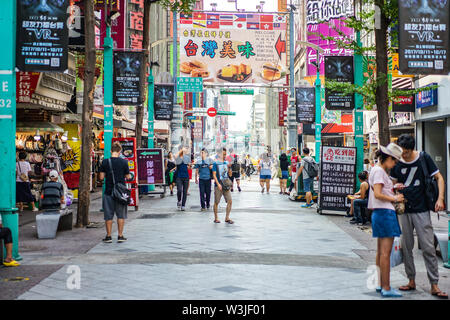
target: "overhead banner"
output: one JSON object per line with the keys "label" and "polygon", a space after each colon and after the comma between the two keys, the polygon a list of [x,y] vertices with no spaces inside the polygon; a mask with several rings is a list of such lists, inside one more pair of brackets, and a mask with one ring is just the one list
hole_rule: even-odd
{"label": "overhead banner", "polygon": [[69,31],[67,25],[69,16],[68,12],[69,0],[64,0],[52,1],[51,6],[41,1],[17,0],[17,19],[16,64],[17,68],[21,71],[58,72],[63,72],[68,69],[68,43]]}
{"label": "overhead banner", "polygon": [[[318,0],[307,0],[307,6],[306,10],[307,18],[307,41],[316,45],[323,49],[324,53],[319,55],[320,73],[323,75],[325,71],[324,60],[324,55],[348,56],[353,55],[353,50],[338,48],[335,41],[323,40],[319,35],[332,37],[337,40],[343,40],[346,38],[354,39],[354,32],[352,28],[347,27],[344,21],[348,17],[354,16],[353,4],[353,0],[336,0],[332,1]],[[308,46],[307,51],[307,76],[315,76],[317,69],[312,63],[317,61],[316,50]],[[340,35],[337,30],[343,34],[344,35]]]}
{"label": "overhead banner", "polygon": [[171,121],[173,117],[173,108],[174,88],[174,84],[159,84],[155,85],[154,92],[154,120],[166,120]]}
{"label": "overhead banner", "polygon": [[296,98],[295,102],[296,108],[296,121],[299,123],[311,123],[315,122],[315,88],[311,88],[307,87],[307,88],[295,88],[296,94]]}
{"label": "overhead banner", "polygon": [[322,146],[321,159],[320,187],[319,208],[321,210],[346,211],[350,206],[350,202],[347,197],[347,195],[352,195],[355,191],[356,167],[356,148],[352,147],[342,147]]}
{"label": "overhead banner", "polygon": [[84,47],[85,43],[85,38],[84,7],[84,1],[80,0],[69,0],[70,5],[69,8],[70,17],[68,21],[69,35],[69,45],[71,46]]}
{"label": "overhead banner", "polygon": [[[343,82],[354,83],[354,79],[353,56],[325,56],[325,76],[326,80],[333,80],[337,82]],[[354,94],[344,95],[338,92],[333,92],[326,88],[325,93],[325,98],[326,108],[330,110],[352,110],[354,107]]]}
{"label": "overhead banner", "polygon": [[179,26],[180,46],[180,77],[202,77],[204,82],[217,83],[230,83],[259,84],[286,83],[287,58],[286,53],[286,36],[287,14],[261,14],[202,12],[196,12],[191,14],[180,14]]}
{"label": "overhead banner", "polygon": [[141,78],[141,69],[143,66],[143,52],[121,51],[116,51],[114,54],[114,80],[113,84],[114,96],[114,104],[119,105],[140,105],[143,101],[140,90],[140,82],[145,80]]}
{"label": "overhead banner", "polygon": [[411,74],[420,75],[436,74],[447,75],[449,72],[449,64],[448,60],[449,50],[449,2],[446,0],[441,1],[429,0],[414,1],[408,0],[398,0],[399,8],[399,47],[400,69],[403,74]]}

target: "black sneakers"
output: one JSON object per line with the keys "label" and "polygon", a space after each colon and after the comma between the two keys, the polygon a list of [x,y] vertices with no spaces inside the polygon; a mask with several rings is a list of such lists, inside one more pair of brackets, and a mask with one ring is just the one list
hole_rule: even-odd
{"label": "black sneakers", "polygon": [[118,236],[118,238],[117,242],[121,243],[127,241],[127,240],[128,239],[123,236]]}
{"label": "black sneakers", "polygon": [[105,243],[112,243],[112,237],[110,236],[106,236],[102,241]]}

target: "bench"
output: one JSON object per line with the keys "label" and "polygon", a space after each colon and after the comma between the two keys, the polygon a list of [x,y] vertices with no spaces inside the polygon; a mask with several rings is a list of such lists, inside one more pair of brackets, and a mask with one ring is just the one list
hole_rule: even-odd
{"label": "bench", "polygon": [[72,225],[73,211],[66,208],[67,209],[55,210],[48,210],[43,213],[37,215],[36,218],[37,235],[39,239],[52,239],[56,238],[56,232],[63,230],[72,230]]}

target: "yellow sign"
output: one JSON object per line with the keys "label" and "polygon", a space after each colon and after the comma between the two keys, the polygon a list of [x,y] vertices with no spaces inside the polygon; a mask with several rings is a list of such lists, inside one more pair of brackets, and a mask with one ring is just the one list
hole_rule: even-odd
{"label": "yellow sign", "polygon": [[399,54],[397,53],[392,53],[390,58],[392,62],[392,67],[391,72],[393,77],[414,78],[414,75],[404,75],[400,72],[399,65]]}

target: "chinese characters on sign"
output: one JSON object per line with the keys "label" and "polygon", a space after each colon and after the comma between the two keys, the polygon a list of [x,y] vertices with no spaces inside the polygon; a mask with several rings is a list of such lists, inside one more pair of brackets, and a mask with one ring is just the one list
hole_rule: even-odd
{"label": "chinese characters on sign", "polygon": [[296,121],[299,123],[311,123],[315,122],[315,88],[296,88],[296,98],[295,102],[296,108]]}
{"label": "chinese characters on sign", "polygon": [[163,149],[147,149],[137,149],[138,175],[138,185],[147,185],[151,184],[162,185],[165,183],[164,162]]}
{"label": "chinese characters on sign", "polygon": [[288,96],[286,92],[282,91],[280,92],[279,93],[279,126],[281,127],[285,125],[285,124],[284,120],[287,112],[288,102]]}
{"label": "chinese characters on sign", "polygon": [[[325,56],[325,76],[326,80],[333,80],[337,82],[344,82],[353,83],[354,81],[353,56]],[[327,110],[352,110],[354,107],[354,94],[344,95],[338,92],[333,92],[327,88],[325,90],[325,103]]]}
{"label": "chinese characters on sign", "polygon": [[143,62],[143,52],[117,51],[114,54],[114,80],[113,84],[114,92],[114,104],[119,105],[138,105],[142,103],[142,98],[140,90],[140,82],[144,81],[141,77],[141,70]]}
{"label": "chinese characters on sign", "polygon": [[52,1],[52,5],[30,5],[29,0],[17,0],[17,39],[16,62],[17,68],[21,71],[39,71],[64,72],[68,67],[68,41],[69,31],[67,25],[69,16],[68,12],[69,0]]}
{"label": "chinese characters on sign", "polygon": [[356,164],[356,148],[350,147],[338,147],[322,146],[321,158],[320,191],[320,203],[319,205],[321,210],[328,210],[345,211],[349,205],[346,200],[346,196],[355,192]]}
{"label": "chinese characters on sign", "polygon": [[128,37],[128,47],[131,49],[137,49],[135,50],[143,49],[143,41],[144,19],[144,0],[128,0],[128,33],[127,31]]}
{"label": "chinese characters on sign", "polygon": [[36,89],[40,74],[39,72],[18,72],[16,76],[16,103],[29,103],[33,94]]}
{"label": "chinese characters on sign", "polygon": [[403,74],[436,74],[447,75],[449,72],[448,56],[449,44],[449,2],[446,0],[441,1],[425,0],[419,1],[403,0],[399,0],[399,47],[400,69]]}
{"label": "chinese characters on sign", "polygon": [[136,174],[137,176],[136,157],[136,138],[132,137],[128,138],[113,138],[111,143],[118,142],[121,144],[122,148],[122,158],[123,158],[128,161],[129,170],[132,177],[130,181],[126,182],[129,183],[133,184],[137,183],[137,179]]}
{"label": "chinese characters on sign", "polygon": [[164,85],[160,84],[155,86],[154,91],[154,120],[172,120],[173,116],[173,107],[174,85],[170,84]]}

